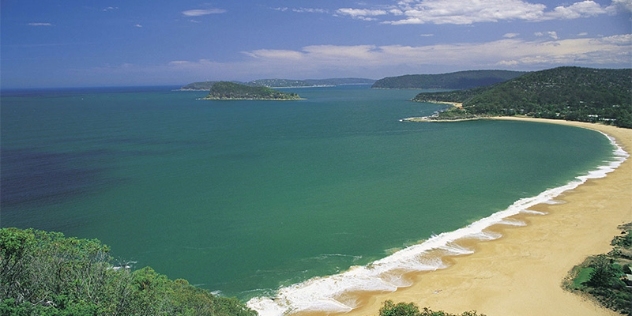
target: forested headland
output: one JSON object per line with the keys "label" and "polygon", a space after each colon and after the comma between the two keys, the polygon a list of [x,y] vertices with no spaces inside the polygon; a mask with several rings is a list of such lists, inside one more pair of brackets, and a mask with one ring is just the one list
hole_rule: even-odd
{"label": "forested headland", "polygon": [[467,89],[491,85],[509,80],[525,74],[526,72],[498,70],[472,70],[470,71],[461,71],[452,73],[440,74],[422,74],[406,75],[394,77],[386,77],[375,82],[372,87],[378,89]]}
{"label": "forested headland", "polygon": [[560,67],[541,71],[527,73],[514,79],[487,87],[436,93],[420,93],[412,100],[420,102],[430,102],[437,101],[462,103],[462,108],[456,108],[437,114],[436,119],[453,119],[490,116],[524,115],[537,118],[546,118],[588,122],[600,122],[621,127],[632,128],[632,69],[598,69],[574,67]]}
{"label": "forested headland", "polygon": [[120,264],[115,263],[109,248],[95,239],[82,239],[67,237],[60,233],[30,229],[4,228],[0,230],[0,315],[109,315],[198,315],[231,316],[253,316],[257,314],[235,298],[220,297],[212,294],[208,291],[191,285],[184,279],[171,280],[148,267],[136,270],[124,263]]}

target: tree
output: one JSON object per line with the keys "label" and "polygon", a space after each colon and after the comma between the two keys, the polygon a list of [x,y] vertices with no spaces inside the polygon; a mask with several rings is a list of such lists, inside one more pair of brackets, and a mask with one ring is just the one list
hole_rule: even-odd
{"label": "tree", "polygon": [[395,304],[390,300],[385,301],[383,306],[380,310],[380,316],[416,316],[420,315],[419,308],[415,304],[411,303],[401,303]]}
{"label": "tree", "polygon": [[108,247],[94,239],[90,240],[67,237],[60,233],[29,229],[5,228],[0,230],[0,315],[185,315],[242,316],[253,316],[257,314],[236,299],[218,297],[214,296],[208,291],[194,287],[184,280],[172,280],[148,267],[133,271],[126,269],[114,269]]}
{"label": "tree", "polygon": [[[392,300],[387,300],[382,307],[379,312],[379,316],[458,316],[458,315],[447,313],[443,311],[434,311],[426,307],[425,306],[421,312],[418,307],[418,306],[413,303],[399,303],[395,304]],[[475,311],[466,311],[461,314],[461,316],[486,316],[483,314],[479,314]]]}
{"label": "tree", "polygon": [[621,269],[612,264],[608,258],[604,255],[597,255],[590,266],[593,270],[590,275],[590,279],[585,283],[588,285],[594,287],[616,287],[620,282],[619,277],[622,273]]}

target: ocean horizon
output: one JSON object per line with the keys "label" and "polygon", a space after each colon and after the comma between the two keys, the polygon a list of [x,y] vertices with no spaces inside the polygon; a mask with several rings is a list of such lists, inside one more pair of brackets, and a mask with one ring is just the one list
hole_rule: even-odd
{"label": "ocean horizon", "polygon": [[202,101],[205,91],[172,91],[178,87],[146,87],[22,90],[2,93],[2,173],[0,226],[51,230],[83,238],[95,238],[112,247],[112,254],[122,262],[133,262],[136,269],[147,265],[171,278],[185,278],[193,284],[222,295],[236,296],[264,315],[278,315],[291,310],[345,311],[353,307],[353,299],[342,294],[360,291],[389,291],[409,284],[405,273],[445,268],[446,263],[436,256],[426,256],[432,248],[450,256],[472,252],[451,243],[464,237],[488,240],[500,237],[484,230],[491,224],[524,225],[503,219],[541,202],[554,203],[556,195],[613,169],[624,154],[603,134],[579,128],[537,123],[483,120],[457,123],[414,123],[398,121],[405,117],[430,115],[447,105],[410,102],[420,90],[373,90],[365,85],[291,89],[305,99],[298,101]]}

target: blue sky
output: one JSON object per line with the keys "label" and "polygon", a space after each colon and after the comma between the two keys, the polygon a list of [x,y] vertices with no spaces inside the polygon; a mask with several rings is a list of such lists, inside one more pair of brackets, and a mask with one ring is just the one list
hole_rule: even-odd
{"label": "blue sky", "polygon": [[602,68],[626,68],[632,66],[632,0],[559,1],[555,0],[375,0],[358,1],[338,0],[183,1],[145,0],[123,1],[65,1],[1,0],[0,83],[3,88],[157,85],[177,85],[206,80],[248,80],[268,78],[311,79],[342,77],[380,78],[405,74],[442,73],[462,70],[483,69],[536,70],[566,65]]}

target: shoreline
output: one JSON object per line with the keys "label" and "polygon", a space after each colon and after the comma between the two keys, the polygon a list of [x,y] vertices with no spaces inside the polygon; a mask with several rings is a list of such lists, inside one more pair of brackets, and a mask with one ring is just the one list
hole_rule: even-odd
{"label": "shoreline", "polygon": [[[344,316],[369,315],[378,315],[384,300],[417,304],[420,308],[424,307],[459,314],[465,311],[476,310],[489,316],[512,315],[620,315],[576,294],[565,291],[561,285],[570,270],[589,256],[607,252],[611,249],[610,240],[620,233],[616,226],[632,221],[632,163],[629,158],[604,178],[590,179],[575,189],[564,192],[556,198],[554,204],[540,203],[528,209],[542,213],[522,213],[508,218],[512,220],[525,222],[526,226],[492,225],[486,231],[503,235],[499,239],[491,241],[471,240],[458,240],[456,245],[472,250],[470,254],[442,257],[449,267],[429,272],[417,272],[409,275],[413,285],[388,293],[359,293],[356,308]],[[632,130],[603,125],[555,120],[509,117],[484,118],[498,120],[511,120],[568,125],[597,131],[614,138],[619,146],[629,153],[632,151]],[[297,313],[296,315],[323,315],[325,313]]]}
{"label": "shoreline", "polygon": [[[629,158],[605,177],[588,176],[580,183],[553,194],[552,198],[542,199],[540,194],[534,203],[519,200],[507,209],[524,206],[523,211],[508,215],[495,213],[503,220],[489,222],[481,232],[473,235],[465,234],[431,250],[415,257],[419,265],[429,264],[427,268],[400,271],[405,276],[391,280],[392,274],[381,275],[390,278],[386,286],[380,284],[372,290],[352,290],[336,296],[337,304],[313,296],[309,305],[329,306],[330,311],[296,311],[290,315],[343,315],[347,316],[366,315],[377,315],[384,301],[414,303],[419,306],[459,314],[464,311],[475,310],[488,316],[501,315],[618,315],[614,312],[603,308],[581,296],[566,291],[560,286],[570,270],[589,256],[609,252],[612,238],[620,233],[616,226],[632,221],[632,164]],[[595,130],[607,136],[629,154],[632,149],[632,130],[587,123],[528,118],[499,117],[486,119],[516,120],[567,125]],[[605,170],[600,167],[590,172],[600,174]],[[349,273],[356,273],[364,267],[352,268]],[[379,271],[383,263],[378,260],[376,266]],[[422,243],[436,242],[435,237]]]}

